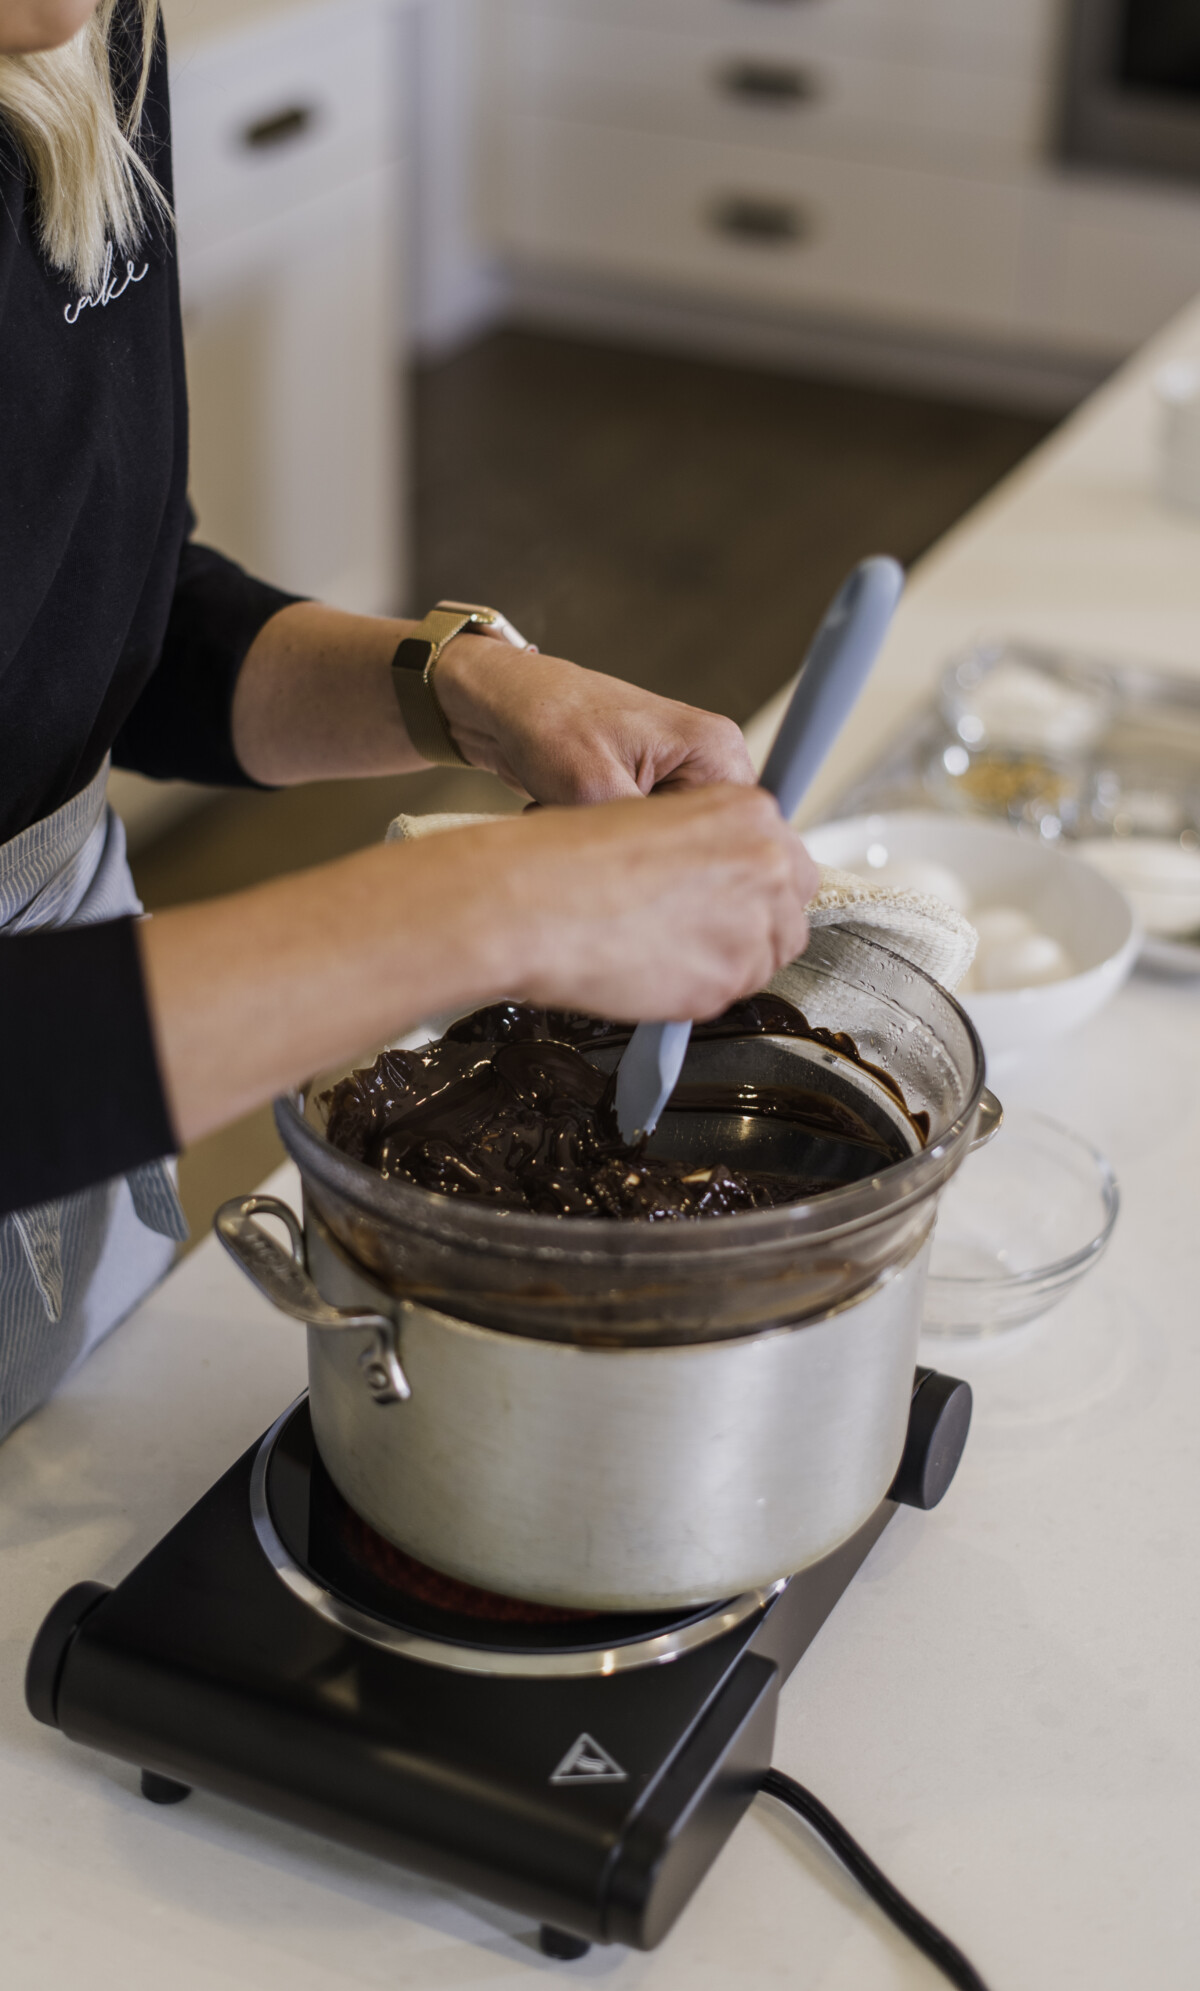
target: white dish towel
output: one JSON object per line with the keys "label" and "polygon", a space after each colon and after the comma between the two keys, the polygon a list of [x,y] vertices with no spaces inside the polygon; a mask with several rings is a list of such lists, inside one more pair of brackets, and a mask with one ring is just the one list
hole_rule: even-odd
{"label": "white dish towel", "polygon": [[[939,899],[926,894],[876,886],[853,874],[822,866],[820,887],[808,910],[812,928],[844,926],[904,957],[951,992],[959,986],[973,962],[977,941],[975,930],[964,916]],[[448,830],[478,826],[505,818],[487,815],[432,814],[423,816],[397,815],[387,831],[387,841],[409,841]]]}

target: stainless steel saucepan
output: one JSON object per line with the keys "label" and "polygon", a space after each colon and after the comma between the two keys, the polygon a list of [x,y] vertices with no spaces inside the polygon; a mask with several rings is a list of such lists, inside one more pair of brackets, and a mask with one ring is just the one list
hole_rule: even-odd
{"label": "stainless steel saucepan", "polygon": [[[275,1199],[241,1198],[218,1212],[217,1231],[240,1264],[282,1310],[308,1323],[311,1411],[317,1444],[335,1485],[365,1519],[411,1555],[470,1583],[549,1604],[635,1611],[703,1602],[757,1588],[817,1560],[856,1530],[887,1492],[901,1455],[909,1415],[927,1257],[939,1190],[970,1151],[1000,1123],[976,1033],[952,997],[909,964],[847,929],[823,930],[771,986],[800,1007],[812,1026],[849,1033],[863,1063],[807,1040],[780,1038],[693,1043],[682,1077],[795,1083],[838,1095],[909,1149],[896,1164],[792,1206],[694,1223],[626,1224],[525,1215],[384,1180],[325,1141],[323,1098],[342,1073],[326,1074],[276,1105],[281,1134],[304,1179],[304,1224]],[[657,1141],[689,1159],[804,1169],[803,1135],[781,1122],[666,1112]],[[260,1228],[264,1214],[287,1222],[288,1249]],[[902,1105],[872,1065],[900,1086]],[[929,1115],[924,1145],[912,1122]]]}

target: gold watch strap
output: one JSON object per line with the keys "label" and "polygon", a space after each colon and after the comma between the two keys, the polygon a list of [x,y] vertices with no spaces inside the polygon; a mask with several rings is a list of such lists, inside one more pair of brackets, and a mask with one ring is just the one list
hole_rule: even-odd
{"label": "gold watch strap", "polygon": [[392,662],[392,679],[397,702],[412,745],[422,758],[434,764],[464,767],[469,765],[455,743],[432,683],[434,669],[445,646],[479,618],[479,612],[465,605],[438,604],[399,645]]}
{"label": "gold watch strap", "polygon": [[481,605],[442,600],[399,645],[392,661],[392,678],[397,700],[412,745],[423,758],[437,765],[469,766],[455,743],[434,687],[434,673],[444,647],[466,629],[488,630],[519,651],[528,648],[524,638],[500,612]]}

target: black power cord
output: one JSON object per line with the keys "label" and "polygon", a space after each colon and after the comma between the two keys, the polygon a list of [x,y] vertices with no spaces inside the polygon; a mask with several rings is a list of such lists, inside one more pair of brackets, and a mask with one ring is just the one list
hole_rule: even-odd
{"label": "black power cord", "polygon": [[988,1991],[984,1981],[959,1948],[898,1891],[830,1811],[798,1781],[774,1767],[762,1778],[761,1791],[793,1810],[833,1852],[878,1907],[959,1991]]}

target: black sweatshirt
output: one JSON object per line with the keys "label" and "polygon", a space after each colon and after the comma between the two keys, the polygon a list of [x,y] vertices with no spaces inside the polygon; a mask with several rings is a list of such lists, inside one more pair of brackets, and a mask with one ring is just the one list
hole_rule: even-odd
{"label": "black sweatshirt", "polygon": [[[90,783],[110,749],[117,764],[149,775],[250,786],[231,746],[231,705],[238,671],[261,625],[293,597],[266,586],[188,537],[186,388],[174,244],[167,229],[155,228],[132,260],[115,258],[105,284],[89,297],[48,265],[37,245],[32,187],[17,147],[0,125],[0,844],[55,810]],[[0,937],[0,1213],[108,1179],[176,1147],[157,1063],[131,919],[59,932]],[[171,189],[166,55],[160,39],[151,78],[141,147],[169,196]]]}

